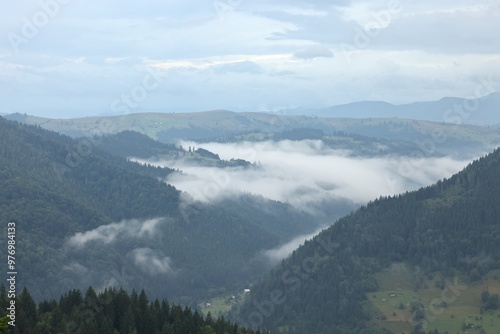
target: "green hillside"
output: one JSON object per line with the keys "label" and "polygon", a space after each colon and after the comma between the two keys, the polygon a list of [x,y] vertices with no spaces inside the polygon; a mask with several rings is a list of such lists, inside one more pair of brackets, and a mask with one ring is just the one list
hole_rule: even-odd
{"label": "green hillside", "polygon": [[[29,124],[38,125],[46,129],[66,134],[75,137],[112,134],[127,130],[130,130],[145,134],[154,139],[168,143],[174,143],[180,139],[209,140],[226,141],[236,137],[253,140],[263,140],[283,137],[280,133],[300,129],[312,129],[324,131],[324,135],[338,137],[342,132],[344,142],[352,134],[377,139],[383,144],[393,141],[396,146],[410,147],[411,151],[421,156],[432,156],[436,154],[450,154],[458,156],[475,156],[478,151],[486,152],[500,144],[500,133],[496,127],[444,123],[416,120],[392,118],[372,118],[360,119],[338,118],[323,118],[282,114],[270,114],[254,112],[239,113],[227,111],[212,111],[195,113],[146,113],[104,117],[94,117],[71,119],[51,119],[19,114],[13,114],[5,117]],[[354,149],[359,146],[349,146]],[[345,144],[338,148],[345,148]]]}
{"label": "green hillside", "polygon": [[[431,311],[418,300],[425,300],[425,284],[435,284],[427,281],[430,274],[453,282],[456,277],[471,287],[490,276],[491,271],[500,268],[500,149],[492,153],[474,162],[461,172],[434,185],[410,193],[376,200],[340,220],[331,227],[297,250],[270,274],[252,287],[251,297],[240,311],[240,321],[256,327],[268,328],[283,333],[377,333],[373,307],[381,305],[366,302],[374,297],[388,299],[380,296],[387,290],[383,275],[377,274],[397,263],[404,263],[412,268],[411,284],[403,283],[405,303],[414,302],[412,329],[417,328],[416,333],[423,333],[418,328],[427,324],[426,331],[433,330],[433,324],[424,322]],[[385,322],[378,322],[380,333]],[[410,292],[415,290],[416,297],[410,296]],[[477,313],[482,306],[476,303]],[[496,292],[496,283],[491,288]]]}
{"label": "green hillside", "polygon": [[[269,263],[259,256],[262,250],[277,247],[297,235],[314,230],[319,223],[316,218],[296,210],[285,204],[251,196],[237,198],[212,205],[182,201],[180,192],[156,178],[167,176],[171,169],[142,166],[110,154],[101,149],[99,139],[74,139],[36,127],[23,125],[0,118],[0,222],[17,222],[17,248],[19,275],[19,287],[28,286],[35,299],[55,298],[64,291],[76,288],[84,289],[90,285],[100,289],[112,285],[120,285],[127,289],[144,288],[158,296],[165,296],[186,303],[195,303],[198,299],[225,289],[243,287],[268,269]],[[1,248],[0,256],[5,257],[7,249]]]}
{"label": "green hillside", "polygon": [[[420,313],[423,317],[420,321],[422,329],[426,332],[435,329],[440,333],[467,333],[471,334],[483,331],[482,333],[497,333],[500,326],[500,309],[493,307],[495,297],[500,293],[500,270],[494,270],[484,275],[482,279],[471,281],[467,275],[459,274],[455,277],[446,277],[440,272],[424,275],[415,271],[417,268],[398,263],[376,274],[376,278],[379,283],[379,290],[367,294],[368,304],[372,310],[373,325],[386,328],[396,333],[411,333],[419,322],[417,318]],[[488,298],[483,301],[482,298],[487,292]],[[414,306],[422,306],[414,309]]]}
{"label": "green hillside", "polygon": [[[225,167],[249,167],[252,165],[250,162],[240,159],[223,160],[216,154],[202,148],[188,147],[183,148],[182,146],[177,147],[172,144],[166,144],[155,140],[144,134],[129,130],[125,130],[116,134],[107,135],[93,139],[99,143],[99,149],[105,150],[113,155],[125,158],[137,158],[159,160],[165,159],[166,160],[183,161],[184,163],[193,164],[200,166]],[[160,168],[152,168],[149,166],[148,171],[151,176],[164,177],[169,174]],[[167,168],[168,173],[173,170]]]}

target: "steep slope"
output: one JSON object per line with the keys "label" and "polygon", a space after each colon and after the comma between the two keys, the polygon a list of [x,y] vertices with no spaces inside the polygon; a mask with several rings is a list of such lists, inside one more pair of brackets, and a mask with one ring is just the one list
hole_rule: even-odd
{"label": "steep slope", "polygon": [[252,294],[240,313],[240,321],[259,328],[280,329],[282,333],[376,333],[378,329],[368,328],[369,313],[364,302],[366,293],[377,289],[378,283],[374,274],[394,263],[405,262],[420,269],[424,273],[440,272],[447,276],[463,273],[470,280],[476,280],[491,270],[500,267],[500,149],[474,162],[461,172],[432,186],[402,195],[379,199],[341,219],[334,225],[297,250],[267,277],[252,287]]}
{"label": "steep slope", "polygon": [[[184,295],[184,301],[207,294],[209,290],[243,286],[266,270],[268,263],[258,255],[262,250],[276,247],[299,234],[313,230],[317,223],[314,217],[298,212],[287,205],[262,199],[253,203],[248,201],[250,213],[238,210],[238,202],[209,205],[185,203],[175,188],[156,179],[171,170],[144,167],[100,150],[98,142],[86,139],[77,140],[38,128],[0,119],[0,222],[17,222],[17,249],[20,287],[27,285],[35,298],[56,298],[63,291],[75,288],[86,288],[90,284],[98,288],[114,285],[129,288],[146,288],[150,292],[177,300]],[[6,249],[1,248],[0,255],[5,256]]]}
{"label": "steep slope", "polygon": [[167,154],[171,152],[179,152],[178,148],[171,144],[165,144],[155,140],[147,136],[131,130],[126,130],[113,135],[108,135],[100,138],[100,148],[118,156],[127,157],[149,158],[161,154]]}
{"label": "steep slope", "polygon": [[[106,135],[101,137],[97,137],[95,140],[99,141],[99,148],[119,157],[127,158],[152,160],[166,160],[181,161],[195,165],[203,166],[226,167],[249,167],[251,163],[242,159],[222,160],[218,155],[201,148],[189,147],[183,148],[182,146],[178,147],[171,144],[167,144],[154,140],[146,135],[135,131],[126,130],[116,134]],[[164,178],[172,171],[169,167],[164,170],[160,168],[155,168],[148,165],[148,169],[149,175]]]}

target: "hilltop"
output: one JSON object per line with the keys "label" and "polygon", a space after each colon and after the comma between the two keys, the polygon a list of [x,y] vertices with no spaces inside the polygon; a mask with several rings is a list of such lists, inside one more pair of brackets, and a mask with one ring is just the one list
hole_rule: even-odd
{"label": "hilltop", "polygon": [[[500,133],[498,127],[438,122],[400,118],[325,118],[313,116],[300,116],[251,112],[241,113],[226,111],[210,111],[195,113],[146,113],[104,117],[94,117],[71,119],[50,119],[18,114],[13,114],[5,117],[27,124],[34,125],[74,137],[90,137],[114,134],[129,130],[144,134],[163,143],[176,144],[179,140],[214,141],[245,140],[256,141],[272,139],[285,132],[292,132],[298,129],[321,131],[327,137],[339,137],[344,141],[359,141],[359,136],[365,137],[364,142],[375,141],[383,146],[406,147],[406,150],[426,156],[432,156],[445,154],[460,157],[469,157],[476,156],[478,152],[486,152],[500,144]],[[348,144],[346,147],[356,150],[359,146]]]}

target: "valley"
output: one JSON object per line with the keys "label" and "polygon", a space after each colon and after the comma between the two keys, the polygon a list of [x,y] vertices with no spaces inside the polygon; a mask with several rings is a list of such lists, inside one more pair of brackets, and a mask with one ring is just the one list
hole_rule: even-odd
{"label": "valley", "polygon": [[0,334],[500,334],[500,0],[477,1],[293,0],[135,1],[122,0],[90,1],[41,0],[4,2],[0,17],[0,172]]}
{"label": "valley", "polygon": [[[484,260],[467,260],[477,264],[479,280],[471,281],[472,273],[463,271],[464,264],[456,260],[457,248],[449,249],[440,265],[417,244],[442,245],[443,240],[435,239],[432,229],[427,230],[430,239],[424,242],[410,232],[412,223],[396,224],[408,219],[407,212],[424,212],[427,218],[418,218],[418,224],[432,224],[434,217],[465,203],[464,188],[470,193],[489,174],[459,171],[500,141],[500,134],[493,128],[474,125],[439,124],[425,121],[316,119],[284,117],[280,121],[288,125],[280,129],[254,128],[256,119],[271,121],[265,114],[243,118],[253,126],[244,125],[225,136],[192,138],[189,134],[197,128],[173,125],[182,140],[157,141],[159,132],[118,123],[114,118],[94,119],[87,123],[77,120],[38,123],[47,128],[58,123],[58,130],[74,137],[6,120],[2,121],[3,147],[3,186],[15,195],[3,199],[3,217],[21,222],[20,263],[40,263],[26,271],[20,284],[28,287],[35,300],[54,298],[70,288],[84,289],[90,285],[101,291],[108,288],[141,289],[146,285],[148,294],[192,307],[205,316],[223,316],[246,327],[275,329],[282,333],[300,333],[306,328],[313,328],[318,333],[329,332],[331,328],[376,328],[397,333],[412,333],[418,328],[423,331],[472,333],[478,326],[496,328],[498,312],[494,309],[482,311],[481,294],[487,286],[493,297],[499,287],[496,255]],[[460,303],[435,304],[454,283],[455,276],[467,287],[460,295]],[[303,314],[317,321],[305,320],[295,307],[298,292],[310,308]],[[347,320],[353,316],[359,320],[326,324],[327,309]],[[123,128],[100,132],[92,128],[101,124],[117,124]],[[303,255],[317,242],[325,246],[313,255]],[[199,114],[206,124],[219,124],[208,120],[219,113]],[[322,285],[331,280],[343,288],[331,290]],[[266,294],[273,297],[272,307],[258,298]],[[152,115],[133,115],[139,125]],[[51,261],[35,256],[35,249],[41,250]],[[398,265],[387,266],[390,260],[406,261]],[[381,224],[384,220],[393,226],[390,232]],[[495,241],[488,241],[487,251],[494,250]],[[54,201],[53,191],[65,196]],[[277,293],[285,300],[286,310],[279,300]],[[32,203],[30,211],[20,203]],[[30,117],[21,119],[25,123],[33,122]],[[325,239],[332,229],[338,231]],[[272,281],[280,276],[281,283]]]}

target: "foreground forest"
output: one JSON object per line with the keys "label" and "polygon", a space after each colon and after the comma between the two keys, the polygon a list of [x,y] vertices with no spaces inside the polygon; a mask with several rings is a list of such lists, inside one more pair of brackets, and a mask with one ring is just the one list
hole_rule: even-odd
{"label": "foreground forest", "polygon": [[[243,328],[222,318],[215,319],[209,314],[204,318],[198,312],[179,305],[171,304],[165,299],[161,300],[157,299],[150,300],[144,291],[137,292],[134,290],[129,294],[126,290],[110,288],[98,293],[90,286],[84,293],[76,289],[66,292],[57,300],[44,300],[37,305],[30,294],[28,289],[23,289],[16,298],[17,310],[16,326],[10,328],[9,334],[48,334],[52,333],[105,334],[175,334],[180,333],[203,334],[262,334],[267,333]],[[4,284],[0,288],[0,333],[3,333],[1,325],[6,320],[2,316],[9,303]]]}

